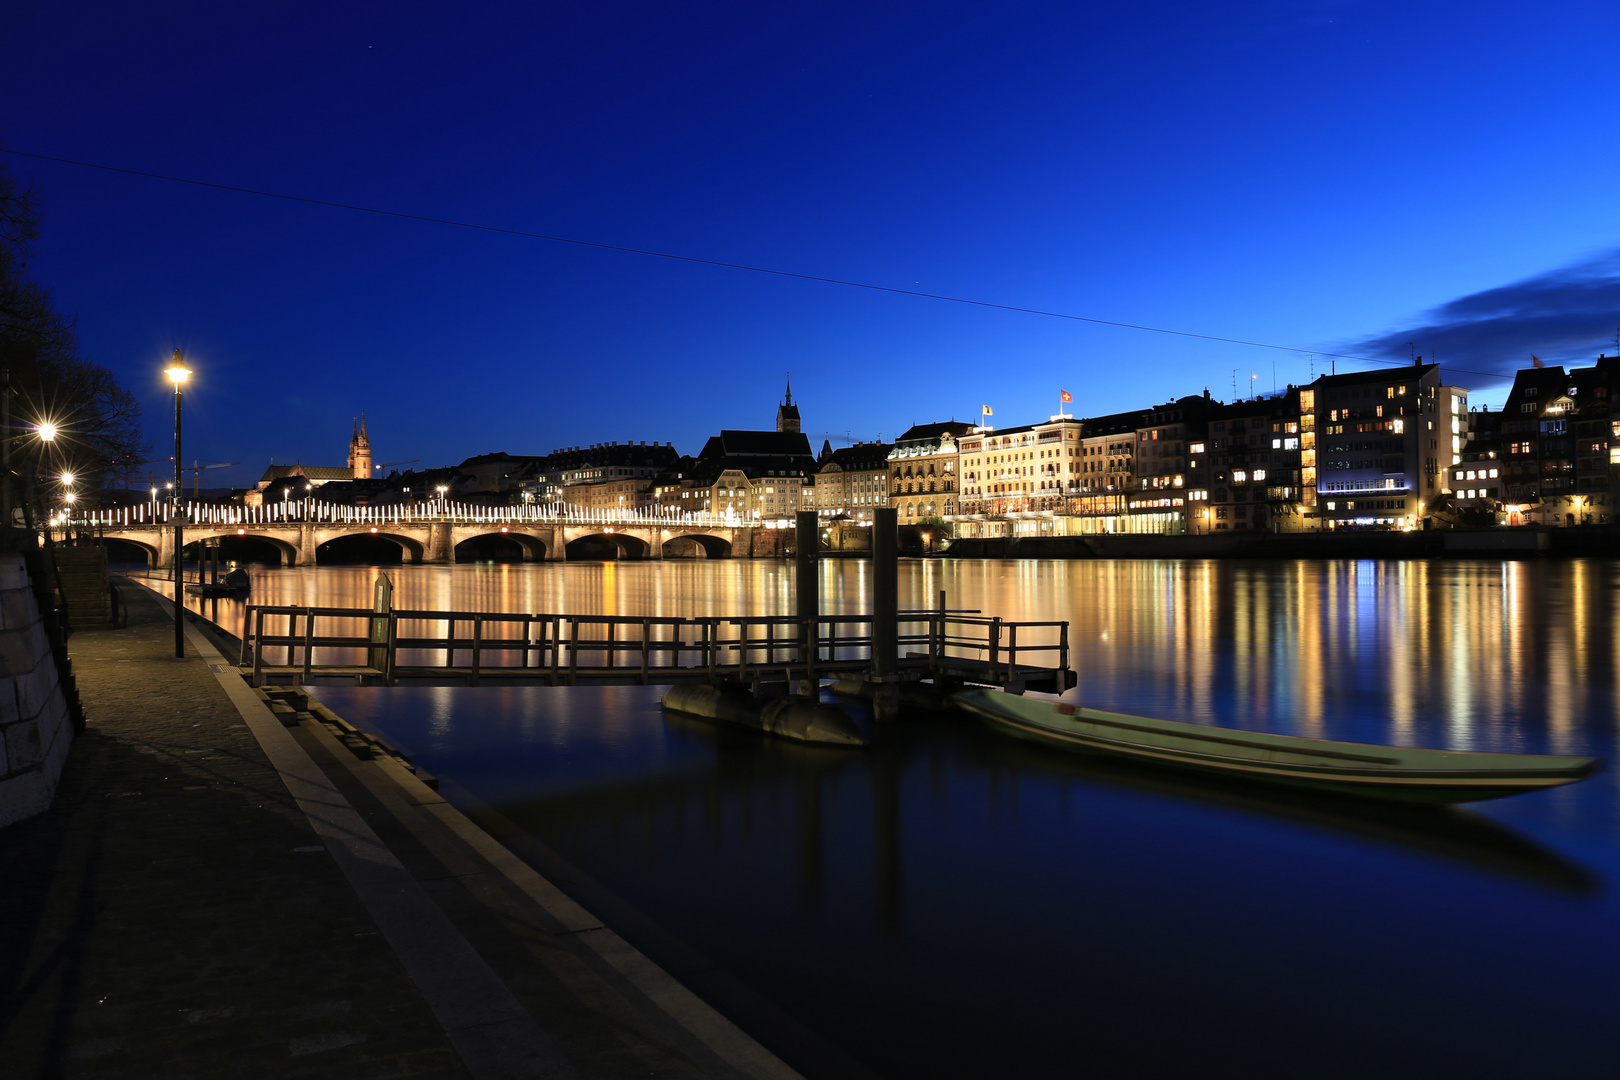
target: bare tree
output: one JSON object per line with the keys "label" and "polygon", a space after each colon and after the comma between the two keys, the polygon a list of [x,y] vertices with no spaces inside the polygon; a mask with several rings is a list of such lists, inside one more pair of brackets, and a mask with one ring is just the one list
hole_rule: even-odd
{"label": "bare tree", "polygon": [[[136,397],[119,384],[111,372],[80,355],[73,321],[57,311],[50,292],[31,277],[27,265],[37,250],[44,201],[37,186],[22,187],[0,163],[0,369],[7,371],[13,393],[11,430],[0,434],[12,438],[13,470],[28,479],[29,470],[53,475],[68,470],[85,481],[84,490],[92,491],[124,464],[146,457]],[[33,435],[41,423],[54,424],[59,433],[54,444],[47,445]]]}

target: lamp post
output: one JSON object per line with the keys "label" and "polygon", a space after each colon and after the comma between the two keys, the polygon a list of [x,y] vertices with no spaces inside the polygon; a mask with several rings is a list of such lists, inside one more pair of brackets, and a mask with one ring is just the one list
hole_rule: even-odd
{"label": "lamp post", "polygon": [[182,489],[182,388],[191,372],[183,366],[181,349],[176,348],[170,367],[164,372],[174,386],[175,442],[174,458],[175,464],[173,518],[174,637],[175,657],[184,658],[183,605],[183,523],[180,508],[180,496]]}

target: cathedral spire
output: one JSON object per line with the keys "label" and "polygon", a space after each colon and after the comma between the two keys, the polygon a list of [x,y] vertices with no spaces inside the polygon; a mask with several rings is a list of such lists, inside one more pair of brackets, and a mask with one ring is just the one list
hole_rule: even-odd
{"label": "cathedral spire", "polygon": [[791,383],[789,379],[784,399],[778,410],[776,428],[777,432],[789,432],[798,433],[801,429],[801,423],[799,409],[792,402]]}
{"label": "cathedral spire", "polygon": [[356,479],[368,479],[372,477],[373,471],[372,455],[364,413],[353,422],[348,462],[351,475]]}

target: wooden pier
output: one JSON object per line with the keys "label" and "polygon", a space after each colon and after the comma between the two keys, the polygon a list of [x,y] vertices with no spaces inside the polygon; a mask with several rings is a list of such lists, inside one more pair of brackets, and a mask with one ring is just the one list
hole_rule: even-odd
{"label": "wooden pier", "polygon": [[1011,622],[973,612],[932,610],[898,612],[897,649],[891,665],[874,664],[872,615],[673,617],[541,614],[250,605],[246,608],[241,660],[254,685],[348,681],[373,685],[430,684],[667,684],[691,680],[752,685],[852,677],[882,682],[933,680],[1059,692],[1073,685],[1066,622]]}

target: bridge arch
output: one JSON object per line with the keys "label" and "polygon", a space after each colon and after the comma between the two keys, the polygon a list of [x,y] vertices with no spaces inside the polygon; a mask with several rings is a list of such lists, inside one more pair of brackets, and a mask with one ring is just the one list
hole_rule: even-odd
{"label": "bridge arch", "polygon": [[686,533],[668,539],[662,546],[662,555],[667,558],[686,558],[713,559],[730,557],[732,553],[732,545],[730,541],[719,536],[697,533]]}
{"label": "bridge arch", "polygon": [[104,536],[109,562],[115,564],[132,562],[127,556],[138,553],[145,559],[146,565],[150,568],[157,568],[161,552],[156,545],[125,536]]}
{"label": "bridge arch", "polygon": [[546,539],[511,528],[492,527],[486,530],[457,535],[452,552],[453,560],[462,554],[463,545],[482,543],[488,545],[492,539],[513,543],[521,553],[521,561],[543,561],[547,557],[548,543]]}
{"label": "bridge arch", "polygon": [[399,548],[401,563],[422,563],[427,549],[421,541],[408,535],[388,531],[384,528],[368,529],[324,532],[316,536],[316,562],[319,563],[323,550],[329,558],[341,556],[345,548],[352,549],[355,554],[362,554],[366,546],[381,543],[387,543]]}
{"label": "bridge arch", "polygon": [[652,549],[647,541],[630,533],[622,532],[607,533],[600,532],[582,535],[568,542],[565,547],[565,558],[570,561],[606,561],[646,559]]}
{"label": "bridge arch", "polygon": [[227,559],[235,558],[230,551],[234,541],[246,541],[268,545],[277,551],[282,566],[294,566],[298,564],[298,546],[282,537],[268,532],[255,530],[252,526],[233,527],[189,527],[185,530],[183,538],[188,550],[195,544],[205,540],[220,539],[222,546],[222,552]]}

